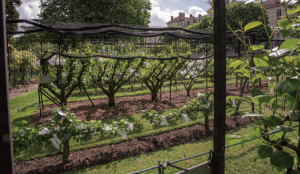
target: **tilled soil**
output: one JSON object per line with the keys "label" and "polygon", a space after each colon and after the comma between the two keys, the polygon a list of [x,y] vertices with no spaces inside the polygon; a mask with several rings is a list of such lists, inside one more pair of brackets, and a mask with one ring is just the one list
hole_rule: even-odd
{"label": "tilled soil", "polygon": [[[170,104],[170,93],[166,92],[162,93],[162,97],[160,99],[160,95],[158,92],[158,97],[159,101],[155,102],[155,105],[151,100],[151,94],[144,95],[123,97],[116,97],[115,102],[116,106],[108,107],[108,99],[98,99],[92,100],[95,106],[93,107],[89,100],[80,101],[66,104],[67,106],[71,111],[71,112],[75,113],[79,120],[97,120],[112,119],[117,118],[123,116],[135,114],[138,110],[136,108],[139,101],[142,105],[143,109],[160,111],[174,108],[178,108],[184,106],[191,98],[195,98],[198,93],[202,93],[206,91],[205,87],[200,89],[194,89],[190,91],[190,97],[186,96],[187,95],[186,91],[172,91],[171,96],[172,101]],[[30,122],[32,125],[36,126],[48,120],[52,113],[52,108],[57,108],[57,105],[48,105],[44,107],[41,118],[39,111],[34,114]],[[234,83],[233,85],[227,85],[227,96],[240,96],[240,87],[236,87]],[[255,86],[265,92],[269,89],[266,81],[261,82],[263,87]],[[244,96],[251,94],[252,85],[249,84],[249,89],[245,88]],[[213,94],[214,88],[208,88],[208,91]]]}
{"label": "tilled soil", "polygon": [[[112,161],[123,159],[127,157],[138,155],[145,153],[166,149],[177,145],[199,140],[213,135],[213,125],[214,121],[212,120],[210,123],[210,130],[205,130],[204,125],[200,124],[193,126],[173,131],[152,136],[134,139],[115,144],[94,148],[82,150],[81,151],[71,152],[69,158],[70,162],[66,164],[62,164],[62,154],[59,154],[52,157],[45,157],[45,158],[28,161],[21,161],[14,165],[15,173],[20,174],[45,174],[62,173],[68,171],[77,170],[97,165],[108,163]],[[241,119],[241,116],[238,116],[237,121],[233,121],[233,117],[227,117],[225,129],[226,131],[234,129],[234,128],[251,124],[248,118]]]}
{"label": "tilled soil", "polygon": [[18,89],[15,87],[9,91],[9,99],[11,99],[17,96],[19,96],[33,90],[38,89],[38,84],[28,84],[30,85],[26,85],[26,86],[28,90],[27,92],[26,89],[23,85],[22,85],[20,89]]}

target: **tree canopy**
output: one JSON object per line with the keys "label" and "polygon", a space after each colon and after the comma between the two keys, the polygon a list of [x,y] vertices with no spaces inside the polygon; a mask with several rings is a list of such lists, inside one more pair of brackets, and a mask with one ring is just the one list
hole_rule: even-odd
{"label": "tree canopy", "polygon": [[[239,21],[242,22],[243,26],[244,26],[254,21],[261,21],[263,24],[263,18],[262,16],[260,4],[256,3],[243,4],[246,2],[240,1],[239,2],[233,3],[226,6],[226,21],[230,27],[234,30],[236,30],[240,29],[240,27],[238,23]],[[206,16],[198,23],[193,24],[188,28],[191,29],[213,29],[213,16]],[[264,31],[264,27],[262,25],[260,26],[253,29],[254,30],[260,30]],[[269,24],[269,18],[264,9],[266,16],[265,14],[267,24]],[[263,37],[267,37],[265,33],[261,36]],[[270,26],[269,28],[268,26],[269,30],[270,32]]]}
{"label": "tree canopy", "polygon": [[87,0],[89,1],[75,0],[71,1],[67,0],[45,0],[41,2],[41,12],[38,16],[45,21],[75,22],[103,23],[131,24],[140,25],[146,25],[150,23],[150,16],[151,4],[149,0]]}
{"label": "tree canopy", "polygon": [[17,19],[19,18],[19,14],[17,10],[16,11],[16,7],[18,7],[22,4],[21,0],[5,0],[5,7],[6,19]]}

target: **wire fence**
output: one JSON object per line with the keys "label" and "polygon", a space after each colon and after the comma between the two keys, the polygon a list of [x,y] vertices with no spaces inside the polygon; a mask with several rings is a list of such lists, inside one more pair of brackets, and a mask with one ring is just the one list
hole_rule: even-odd
{"label": "wire fence", "polygon": [[[193,156],[185,158],[171,162],[168,163],[173,164],[180,162],[195,158],[201,156],[209,154],[210,156],[208,161],[210,161],[210,166],[212,166],[213,160],[213,153],[215,153],[215,154],[224,156],[226,155],[218,154],[212,150],[210,150],[210,151]],[[164,174],[164,170],[165,170],[163,166],[165,165],[159,162],[161,161],[158,161],[158,165],[150,168],[135,172],[129,174],[137,174],[145,172],[152,170],[157,169],[159,174]],[[253,140],[261,138],[275,133],[280,132],[280,130],[278,130],[276,131],[262,135],[258,137],[253,138],[248,140],[241,141],[241,142],[226,146],[225,145],[225,149],[231,147],[244,143],[249,142]],[[293,127],[297,127],[299,126],[295,126]]]}

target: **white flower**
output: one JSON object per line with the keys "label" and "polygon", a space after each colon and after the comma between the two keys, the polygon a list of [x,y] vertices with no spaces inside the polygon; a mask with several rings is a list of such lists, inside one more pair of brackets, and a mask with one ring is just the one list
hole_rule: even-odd
{"label": "white flower", "polygon": [[131,73],[135,72],[135,69],[127,69],[126,72],[130,72]]}
{"label": "white flower", "polygon": [[129,128],[132,132],[134,128],[133,124],[129,124]]}
{"label": "white flower", "polygon": [[146,62],[143,63],[147,66],[151,64],[147,62]]}
{"label": "white flower", "polygon": [[59,145],[57,144],[54,138],[51,138],[51,141],[53,145],[56,149],[59,149]]}
{"label": "white flower", "polygon": [[204,94],[202,93],[198,93],[198,98],[200,96],[204,96]]}
{"label": "white flower", "polygon": [[128,139],[127,133],[125,129],[123,129],[122,136],[123,139]]}
{"label": "white flower", "polygon": [[182,114],[183,118],[183,122],[186,123],[184,122],[189,122],[190,121],[187,115],[188,114]]}
{"label": "white flower", "polygon": [[163,115],[161,118],[161,123],[162,127],[163,125],[167,125],[168,124],[166,119]]}
{"label": "white flower", "polygon": [[80,125],[75,127],[77,128],[75,129],[81,130],[86,129],[86,127]]}
{"label": "white flower", "polygon": [[57,86],[52,83],[50,84],[55,88],[57,88]]}
{"label": "white flower", "polygon": [[67,74],[64,72],[62,72],[62,75],[63,77],[67,77]]}
{"label": "white flower", "polygon": [[39,132],[39,135],[45,135],[50,133],[51,131],[49,129],[45,128],[43,129],[41,129],[43,130]]}
{"label": "white flower", "polygon": [[65,116],[63,117],[67,116],[67,113],[65,113],[58,109],[57,111],[60,116]]}
{"label": "white flower", "polygon": [[136,73],[133,75],[137,77],[141,75]]}

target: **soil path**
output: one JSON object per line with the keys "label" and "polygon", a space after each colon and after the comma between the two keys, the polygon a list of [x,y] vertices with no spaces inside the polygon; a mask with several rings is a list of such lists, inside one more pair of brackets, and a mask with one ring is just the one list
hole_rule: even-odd
{"label": "soil path", "polygon": [[[162,93],[160,99],[160,95],[158,92],[158,97],[159,101],[155,102],[155,105],[151,100],[151,94],[144,95],[123,97],[116,97],[115,100],[116,106],[108,107],[108,99],[98,99],[92,100],[95,106],[93,108],[89,100],[80,101],[66,104],[67,106],[71,111],[71,112],[75,113],[79,120],[99,120],[112,119],[117,118],[122,116],[131,115],[137,113],[136,108],[139,101],[145,109],[150,110],[154,110],[158,111],[167,110],[174,108],[178,108],[184,106],[191,98],[195,98],[198,93],[202,93],[206,91],[205,87],[198,89],[194,89],[190,91],[190,97],[186,96],[186,91],[172,91],[171,96],[171,103],[170,100],[170,93],[166,92]],[[36,126],[48,120],[52,113],[52,108],[57,108],[57,105],[48,105],[44,107],[41,118],[39,112],[34,113],[30,123]],[[231,85],[227,85],[227,96],[240,96],[240,88],[235,86],[235,84]],[[266,81],[261,82],[263,87],[255,86],[265,92],[269,89]],[[252,85],[249,84],[249,89],[245,88],[244,96],[251,94]],[[213,94],[214,88],[208,88],[208,91]]]}
{"label": "soil path", "polygon": [[[71,171],[85,168],[97,165],[108,163],[112,161],[123,159],[127,157],[139,155],[145,153],[166,149],[177,145],[199,140],[213,135],[213,125],[214,121],[212,120],[210,123],[210,130],[205,130],[203,124],[201,124],[173,131],[152,136],[134,139],[115,144],[94,148],[82,150],[81,151],[71,152],[69,157],[70,161],[68,164],[62,164],[62,154],[59,154],[52,157],[47,157],[40,159],[28,161],[21,161],[14,165],[15,173],[20,174],[45,174],[62,173],[67,171]],[[237,122],[233,120],[233,117],[226,117],[226,125],[225,129],[226,131],[234,129],[234,128],[251,124],[248,118],[241,119],[241,116],[238,116]]]}

